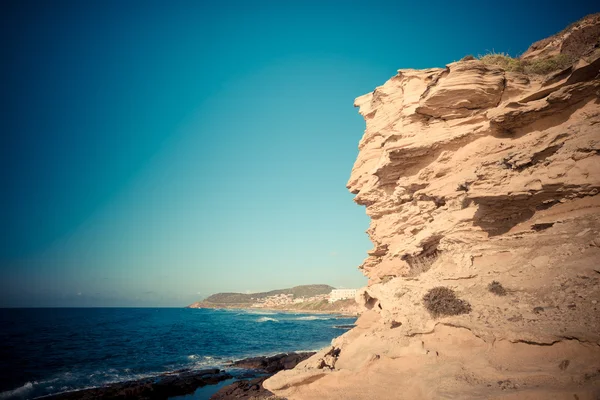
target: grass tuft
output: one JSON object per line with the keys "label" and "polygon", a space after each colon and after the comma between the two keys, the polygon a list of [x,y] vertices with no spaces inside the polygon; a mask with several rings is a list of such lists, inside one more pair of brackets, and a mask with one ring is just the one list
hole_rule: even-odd
{"label": "grass tuft", "polygon": [[522,61],[518,59],[514,58],[509,55],[505,53],[499,53],[491,52],[489,53],[478,57],[484,64],[497,66],[502,68],[506,71],[511,72],[524,72],[524,66]]}
{"label": "grass tuft", "polygon": [[529,60],[523,60],[511,57],[511,56],[505,53],[499,53],[492,52],[478,57],[484,64],[497,66],[509,72],[518,72],[539,75],[545,75],[555,71],[564,69],[572,65],[575,60],[572,57],[565,54],[560,54],[548,58]]}
{"label": "grass tuft", "polygon": [[525,72],[533,74],[544,75],[555,71],[562,70],[567,68],[573,64],[575,60],[571,56],[564,54],[558,54],[558,55],[545,59],[539,59],[535,60],[527,61],[525,65]]}

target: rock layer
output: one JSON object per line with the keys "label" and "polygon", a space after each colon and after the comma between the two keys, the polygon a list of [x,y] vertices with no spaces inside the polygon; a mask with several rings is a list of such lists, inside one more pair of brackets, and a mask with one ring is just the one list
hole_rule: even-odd
{"label": "rock layer", "polygon": [[[597,43],[600,19],[592,15],[551,38],[534,44],[524,56],[530,58],[550,56],[567,48],[570,56],[581,57],[569,68],[544,77],[513,72],[475,60],[455,62],[442,69],[402,70],[382,86],[354,101],[367,125],[347,188],[372,219],[368,233],[375,247],[360,267],[369,279],[369,286],[358,292],[357,300],[365,309],[354,328],[293,370],[281,372],[263,383],[268,390],[291,399],[436,399],[443,398],[594,399],[600,397],[600,160],[600,57],[590,44]],[[434,287],[450,288],[466,311],[457,315],[439,315],[425,307],[424,296]],[[572,38],[584,37],[583,45]]]}

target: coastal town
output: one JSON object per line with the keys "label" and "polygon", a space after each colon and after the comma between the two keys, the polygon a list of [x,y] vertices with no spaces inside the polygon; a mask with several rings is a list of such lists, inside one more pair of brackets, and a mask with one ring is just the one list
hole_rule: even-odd
{"label": "coastal town", "polygon": [[311,285],[301,285],[290,288],[273,290],[265,292],[247,293],[216,293],[202,300],[189,305],[188,308],[230,308],[253,309],[265,309],[314,312],[341,312],[354,313],[358,310],[355,299],[358,289],[337,288],[324,284],[313,284]]}
{"label": "coastal town", "polygon": [[323,294],[307,297],[296,297],[292,294],[279,294],[265,297],[255,298],[250,298],[253,302],[250,307],[255,308],[269,308],[304,303],[310,303],[324,301],[328,301],[330,304],[340,300],[353,299],[356,294],[356,289],[334,289],[328,294]]}

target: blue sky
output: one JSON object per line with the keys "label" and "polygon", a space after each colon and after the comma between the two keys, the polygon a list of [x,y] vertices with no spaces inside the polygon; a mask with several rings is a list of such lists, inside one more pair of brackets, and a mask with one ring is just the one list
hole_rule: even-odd
{"label": "blue sky", "polygon": [[384,83],[399,68],[440,67],[467,54],[480,55],[492,50],[518,55],[533,42],[554,33],[587,14],[598,11],[591,2],[547,3],[542,7],[524,2],[504,2],[500,5],[429,1],[425,7],[416,2],[364,1],[89,1],[6,1],[2,3],[2,107],[0,155],[1,180],[0,306],[181,306],[217,291],[257,291],[311,283],[325,283],[340,287],[358,287],[367,283],[357,268],[371,246],[365,233],[369,220],[345,188],[364,128],[363,120],[352,107],[353,99]]}

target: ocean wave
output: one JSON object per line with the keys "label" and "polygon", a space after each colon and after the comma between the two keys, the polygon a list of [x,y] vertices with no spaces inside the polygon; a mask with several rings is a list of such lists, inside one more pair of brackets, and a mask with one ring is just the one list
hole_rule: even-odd
{"label": "ocean wave", "polygon": [[302,317],[292,318],[292,320],[304,320],[308,321],[317,320],[328,320],[333,319],[332,317],[318,316],[304,316]]}
{"label": "ocean wave", "polygon": [[45,385],[53,383],[55,383],[61,380],[61,377],[55,377],[50,379],[44,380],[42,380],[38,382],[40,385]]}
{"label": "ocean wave", "polygon": [[278,314],[275,312],[266,311],[262,311],[256,310],[258,311],[252,310],[243,310],[239,315],[245,314],[256,315],[273,315]]}
{"label": "ocean wave", "polygon": [[220,357],[216,356],[202,355],[196,354],[192,354],[185,357],[189,360],[197,360],[201,359],[205,361],[212,361],[216,359],[220,359]]}
{"label": "ocean wave", "polygon": [[[37,394],[33,397],[42,399],[47,396],[52,395],[96,388],[116,383],[138,380],[160,376],[166,372],[149,371],[144,373],[137,373],[133,372],[128,368],[121,370],[111,368],[103,371],[99,370],[88,373],[82,373],[74,374],[70,372],[61,373],[53,378],[34,383]],[[20,397],[16,398],[29,398],[28,396]]]}
{"label": "ocean wave", "polygon": [[22,386],[18,388],[0,393],[0,399],[5,399],[18,398],[22,397],[28,392],[32,390],[34,386],[38,382],[27,382]]}
{"label": "ocean wave", "polygon": [[266,317],[262,317],[258,319],[255,321],[260,322],[265,322],[269,321],[274,322],[278,322],[280,321],[274,318]]}
{"label": "ocean wave", "polygon": [[35,389],[34,397],[44,398],[45,396],[82,390],[92,389],[112,384],[130,381],[135,381],[152,378],[156,378],[167,375],[178,374],[184,372],[200,370],[208,368],[220,368],[224,366],[224,361],[219,356],[204,356],[196,354],[185,355],[186,360],[181,363],[176,363],[166,370],[153,370],[141,372],[137,372],[133,371],[129,368],[119,369],[111,368],[104,370],[97,370],[84,373],[74,374],[70,372],[64,372],[50,379],[33,382],[34,387],[27,385],[27,393],[23,387],[9,392],[0,393],[0,400],[9,399],[18,400],[31,397],[30,389]]}
{"label": "ocean wave", "polygon": [[[159,309],[160,315],[150,321],[145,317],[151,310],[141,309],[103,309],[86,311],[86,324],[78,315],[81,311],[66,309],[58,310],[61,330],[52,330],[44,333],[43,340],[38,342],[27,336],[11,336],[10,343],[28,358],[39,357],[39,363],[26,371],[15,371],[15,380],[0,387],[0,400],[21,400],[31,398],[40,398],[58,393],[97,387],[119,382],[159,377],[163,375],[184,374],[208,368],[225,369],[231,359],[254,357],[291,351],[316,350],[329,344],[332,338],[345,331],[329,328],[337,324],[346,324],[355,320],[317,321],[321,319],[332,319],[336,316],[307,310],[293,313],[260,308],[247,310],[195,310],[206,315],[202,316],[176,309]],[[116,322],[101,334],[88,336],[79,334],[72,337],[73,332],[82,332],[95,326],[95,322],[103,323],[112,318]],[[123,339],[122,314],[138,315],[127,328],[136,333]],[[34,327],[40,320],[36,310],[30,310],[29,320]],[[66,353],[69,359],[69,367],[55,362],[64,358]],[[169,352],[163,351],[164,342],[170,343]],[[15,314],[15,321],[19,321],[23,314]],[[51,341],[57,345],[49,348],[45,345]],[[119,343],[119,351],[115,351],[115,343]],[[22,332],[16,328],[10,334]],[[210,340],[213,336],[220,340]],[[244,314],[236,317],[237,312]]]}
{"label": "ocean wave", "polygon": [[213,368],[221,368],[224,364],[224,360],[220,357],[204,356],[196,355],[192,355],[187,358],[193,362],[187,366],[187,367],[193,370],[203,369],[208,367]]}

